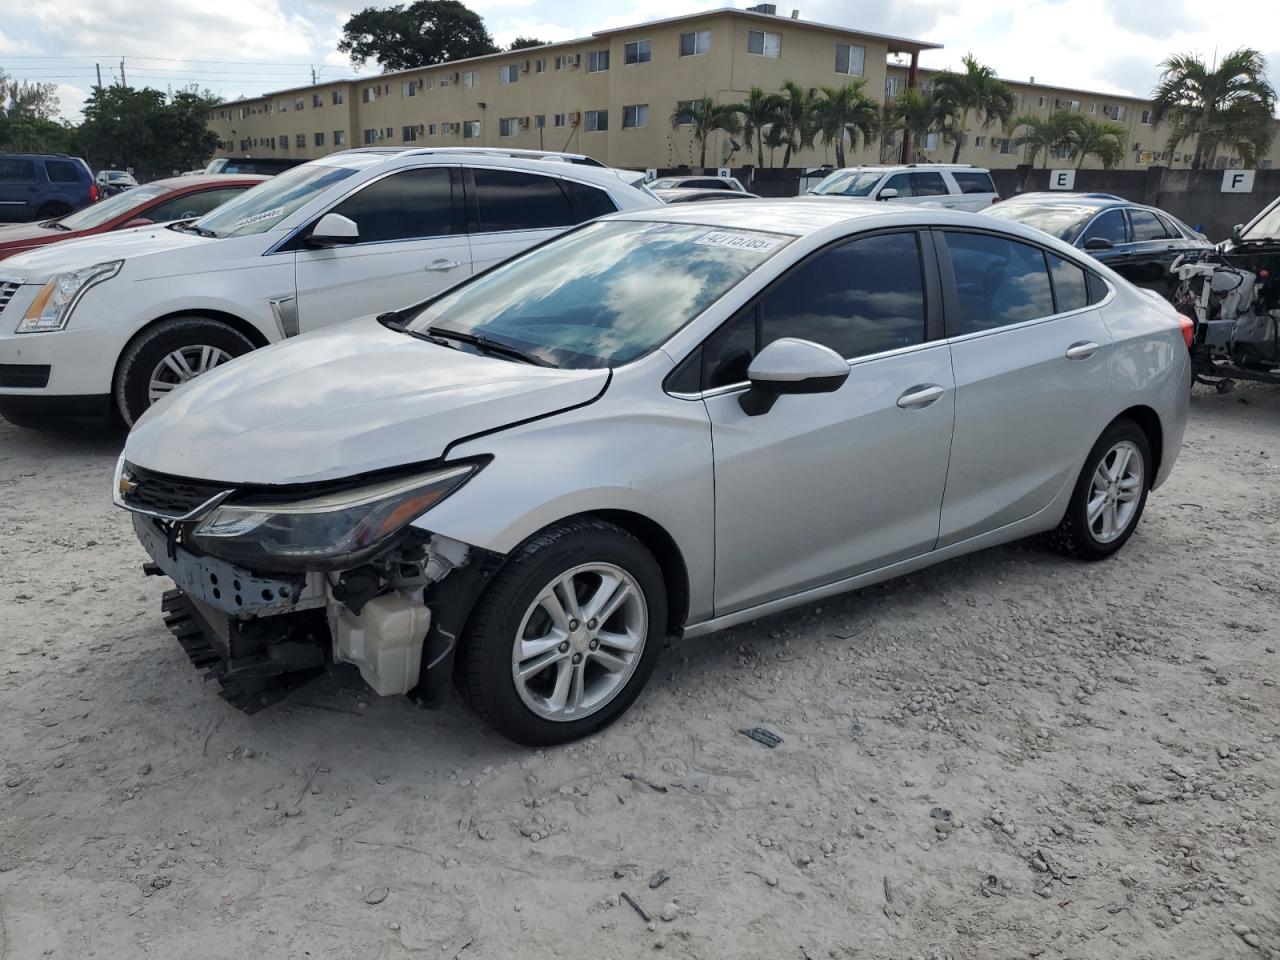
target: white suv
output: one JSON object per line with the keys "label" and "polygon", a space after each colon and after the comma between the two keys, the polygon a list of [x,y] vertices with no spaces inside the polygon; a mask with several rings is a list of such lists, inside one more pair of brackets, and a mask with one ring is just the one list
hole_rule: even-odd
{"label": "white suv", "polygon": [[834,171],[807,192],[812,195],[835,196],[919,204],[927,203],[957,210],[979,211],[1000,199],[988,170],[969,165],[951,164],[908,164],[893,166],[874,165],[843,168]]}
{"label": "white suv", "polygon": [[290,169],[193,222],[178,222],[65,242],[11,258],[0,265],[0,415],[17,423],[37,424],[47,416],[118,413],[128,425],[174,387],[242,353],[328,324],[419,302],[576,224],[610,212],[662,204],[639,184],[643,176],[605,168],[576,155],[466,149],[376,150],[343,152]]}

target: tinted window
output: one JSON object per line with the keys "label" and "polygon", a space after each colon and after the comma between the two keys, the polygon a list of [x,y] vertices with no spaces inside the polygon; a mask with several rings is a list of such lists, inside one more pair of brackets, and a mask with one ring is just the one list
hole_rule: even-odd
{"label": "tinted window", "polygon": [[569,195],[574,205],[576,220],[581,221],[592,219],[616,211],[616,207],[607,193],[603,190],[570,180],[562,180],[561,184]]}
{"label": "tinted window", "polygon": [[1183,231],[1178,227],[1173,219],[1161,215],[1157,215],[1168,236],[1172,238],[1183,238]]}
{"label": "tinted window", "polygon": [[242,188],[224,188],[185,195],[167,200],[138,215],[158,223],[202,216],[242,192]]}
{"label": "tinted window", "polygon": [[751,357],[760,348],[781,337],[795,337],[823,344],[850,359],[923,342],[925,331],[925,299],[917,237],[911,233],[867,237],[824,251],[795,269],[753,309],[720,330],[703,351],[709,387],[742,381]]}
{"label": "tinted window", "polygon": [[1080,267],[1052,254],[1048,255],[1055,297],[1056,311],[1060,313],[1080,309],[1088,305],[1090,301],[1087,289],[1085,271]]}
{"label": "tinted window", "polygon": [[947,195],[949,191],[941,174],[934,172],[914,172],[909,175],[913,193],[915,197]]}
{"label": "tinted window", "polygon": [[727,190],[732,188],[726,183],[718,179],[703,179],[686,182],[684,187],[690,187]]}
{"label": "tinted window", "polygon": [[0,161],[0,180],[34,182],[36,178],[35,165],[33,160],[16,157],[2,157]]}
{"label": "tinted window", "polygon": [[518,171],[475,169],[477,232],[484,232],[539,229],[568,226],[579,221],[557,179]]}
{"label": "tinted window", "polygon": [[1167,235],[1164,227],[1153,213],[1144,210],[1130,209],[1130,218],[1135,242],[1165,239]]}
{"label": "tinted window", "polygon": [[952,172],[962,194],[977,194],[996,193],[990,174],[974,172]]}
{"label": "tinted window", "polygon": [[77,165],[69,161],[53,160],[46,160],[45,165],[46,173],[50,182],[65,183],[77,183],[81,181],[81,174]]}
{"label": "tinted window", "polygon": [[945,236],[955,276],[959,303],[959,318],[947,317],[947,334],[953,336],[986,330],[1050,315],[1055,311],[1044,253],[1038,248],[1004,238],[980,234],[946,232]]}
{"label": "tinted window", "polygon": [[449,169],[437,167],[403,171],[373,182],[339,204],[331,211],[354,220],[359,230],[359,243],[367,243],[445,235],[455,232],[452,204],[452,177]]}
{"label": "tinted window", "polygon": [[1109,240],[1114,244],[1121,244],[1127,242],[1126,230],[1123,213],[1118,209],[1113,209],[1100,214],[1089,224],[1081,235],[1079,243],[1082,245],[1091,238],[1098,237]]}
{"label": "tinted window", "polygon": [[1090,303],[1095,304],[1100,302],[1105,299],[1108,294],[1109,289],[1105,282],[1098,276],[1091,272],[1087,272],[1087,283]]}

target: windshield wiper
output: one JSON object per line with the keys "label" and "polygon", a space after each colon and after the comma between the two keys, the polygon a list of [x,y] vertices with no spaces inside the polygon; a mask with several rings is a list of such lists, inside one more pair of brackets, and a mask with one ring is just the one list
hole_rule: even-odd
{"label": "windshield wiper", "polygon": [[492,340],[482,335],[432,327],[428,327],[426,333],[438,339],[451,339],[474,346],[484,352],[514,359],[537,366],[554,367],[554,363],[505,343]]}
{"label": "windshield wiper", "polygon": [[174,223],[170,225],[171,229],[180,230],[186,232],[193,232],[200,236],[210,238],[216,238],[219,236],[215,232],[206,228],[201,228],[193,222],[182,221]]}
{"label": "windshield wiper", "polygon": [[52,220],[45,223],[42,225],[44,226],[64,231],[72,231],[70,227],[57,220]]}

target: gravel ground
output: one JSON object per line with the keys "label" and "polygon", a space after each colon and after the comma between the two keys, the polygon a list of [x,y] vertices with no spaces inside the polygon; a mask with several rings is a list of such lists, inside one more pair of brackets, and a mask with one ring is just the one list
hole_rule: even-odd
{"label": "gravel ground", "polygon": [[[1280,957],[1280,692],[1280,580],[1280,390],[1243,389],[1226,397],[1198,389],[1182,458],[1124,552],[1102,565],[1066,562],[1032,542],[988,551],[887,584],[666,651],[648,691],[617,726],[579,745],[529,753],[480,728],[456,703],[430,713],[399,699],[375,700],[345,672],[326,676],[252,718],[229,708],[190,665],[159,619],[162,581],[141,576],[142,551],[107,493],[120,437],[45,436],[0,426],[0,705],[0,958],[450,958],[682,956],[708,958]],[[778,731],[784,742],[771,750],[735,732],[756,724]]]}

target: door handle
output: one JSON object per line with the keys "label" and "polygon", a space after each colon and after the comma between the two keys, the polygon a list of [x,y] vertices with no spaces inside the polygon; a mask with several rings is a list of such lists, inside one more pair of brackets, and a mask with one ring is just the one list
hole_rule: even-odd
{"label": "door handle", "polygon": [[424,270],[432,272],[446,272],[461,266],[460,262],[455,260],[450,260],[441,258],[431,262]]}
{"label": "door handle", "polygon": [[1086,341],[1082,341],[1073,344],[1066,350],[1065,355],[1068,359],[1075,360],[1080,360],[1089,359],[1099,348],[1099,344]]}
{"label": "door handle", "polygon": [[911,388],[897,399],[897,406],[904,409],[921,408],[931,405],[943,396],[945,389],[937,385],[926,385]]}

